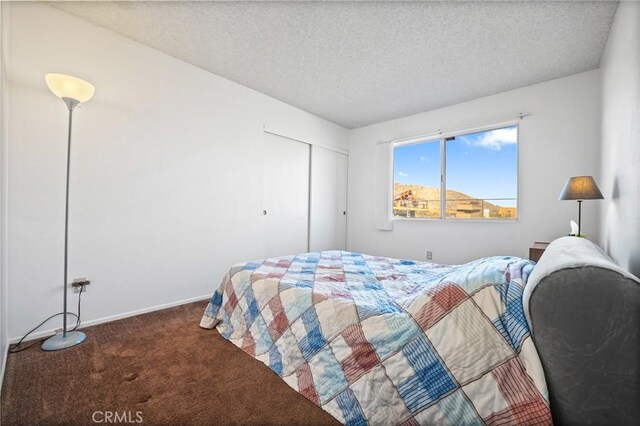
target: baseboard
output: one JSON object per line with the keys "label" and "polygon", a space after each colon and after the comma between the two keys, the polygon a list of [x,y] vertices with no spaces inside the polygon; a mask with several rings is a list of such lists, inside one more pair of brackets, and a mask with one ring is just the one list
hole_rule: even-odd
{"label": "baseboard", "polygon": [[4,377],[4,375],[6,368],[7,358],[8,356],[9,342],[6,343],[2,356],[2,362],[0,370],[0,396],[1,394]]}
{"label": "baseboard", "polygon": [[[212,294],[208,294],[178,301],[141,309],[118,314],[101,318],[85,321],[82,322],[81,328],[89,327],[90,326],[109,322],[155,311],[177,306],[204,300],[210,299]],[[32,333],[24,342],[37,339],[44,337],[55,335],[55,328]],[[22,336],[9,338],[9,344],[13,344],[18,342]],[[4,358],[6,361],[6,352]]]}

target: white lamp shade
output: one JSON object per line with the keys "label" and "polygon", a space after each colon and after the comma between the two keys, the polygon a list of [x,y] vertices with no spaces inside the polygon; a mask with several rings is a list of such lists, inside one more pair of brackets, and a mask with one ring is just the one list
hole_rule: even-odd
{"label": "white lamp shade", "polygon": [[54,74],[46,74],[45,79],[49,88],[54,94],[60,98],[67,98],[75,100],[81,103],[85,102],[91,99],[95,92],[95,87],[91,84],[79,78],[62,74]]}

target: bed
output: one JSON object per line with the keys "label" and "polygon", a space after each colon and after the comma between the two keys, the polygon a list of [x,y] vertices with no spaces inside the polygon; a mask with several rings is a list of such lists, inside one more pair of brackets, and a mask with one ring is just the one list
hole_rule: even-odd
{"label": "bed", "polygon": [[522,302],[525,284],[534,267],[533,262],[514,257],[488,257],[462,265],[441,265],[337,251],[328,251],[242,263],[231,267],[209,303],[199,325],[205,328],[217,328],[222,336],[268,366],[293,388],[346,425],[374,424],[545,425],[552,423],[548,392],[541,363],[531,337]]}

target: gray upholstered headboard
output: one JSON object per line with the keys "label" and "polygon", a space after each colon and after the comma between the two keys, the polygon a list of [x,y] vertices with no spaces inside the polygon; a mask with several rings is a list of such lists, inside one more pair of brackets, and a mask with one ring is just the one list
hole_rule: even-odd
{"label": "gray upholstered headboard", "polygon": [[528,280],[523,299],[525,311],[545,373],[554,423],[564,425],[639,425],[640,419],[640,281],[634,276],[618,267],[598,246],[583,238],[565,237],[553,242],[546,250]]}

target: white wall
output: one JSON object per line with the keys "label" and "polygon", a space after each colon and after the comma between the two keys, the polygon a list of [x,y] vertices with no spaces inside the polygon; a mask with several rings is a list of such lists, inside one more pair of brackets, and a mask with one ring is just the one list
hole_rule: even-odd
{"label": "white wall", "polygon": [[6,53],[8,29],[8,17],[5,11],[6,3],[0,3],[0,364],[0,390],[1,392],[8,347],[8,331],[7,266],[7,230],[6,226],[7,214],[7,161],[8,103],[6,62]]}
{"label": "white wall", "polygon": [[640,277],[640,3],[632,1],[622,1],[618,7],[602,63],[602,188],[606,199],[602,206],[602,245],[618,264]]}
{"label": "white wall", "polygon": [[[230,264],[262,256],[264,243],[262,232],[262,194],[263,124],[295,139],[347,147],[347,130],[336,125],[105,30],[40,3],[10,3],[11,12],[9,81],[11,125],[9,131],[9,331],[12,338],[20,335],[49,314],[62,310],[62,287],[66,124],[67,112],[63,103],[49,92],[43,80],[46,72],[61,72],[76,75],[96,84],[96,96],[74,114],[70,204],[69,277],[88,277],[92,283],[83,299],[83,317],[87,321],[212,294]],[[69,303],[75,309],[75,296],[70,292]]]}
{"label": "white wall", "polygon": [[[598,165],[600,125],[599,71],[596,70],[507,92],[444,108],[358,129],[350,132],[349,151],[349,201],[348,232],[349,250],[387,256],[426,259],[426,251],[433,251],[433,261],[443,263],[461,263],[480,257],[492,255],[512,255],[528,257],[528,247],[535,241],[549,241],[569,233],[569,220],[577,220],[577,203],[557,200],[568,177],[581,174],[598,176]],[[372,184],[375,180],[374,159],[374,146],[376,142],[422,134],[440,129],[453,130],[495,121],[522,112],[533,114],[521,121],[519,139],[519,219],[514,222],[472,222],[435,220],[395,221],[393,231],[379,231],[375,229]],[[583,231],[591,239],[598,241],[598,202],[585,202],[583,210]]]}

